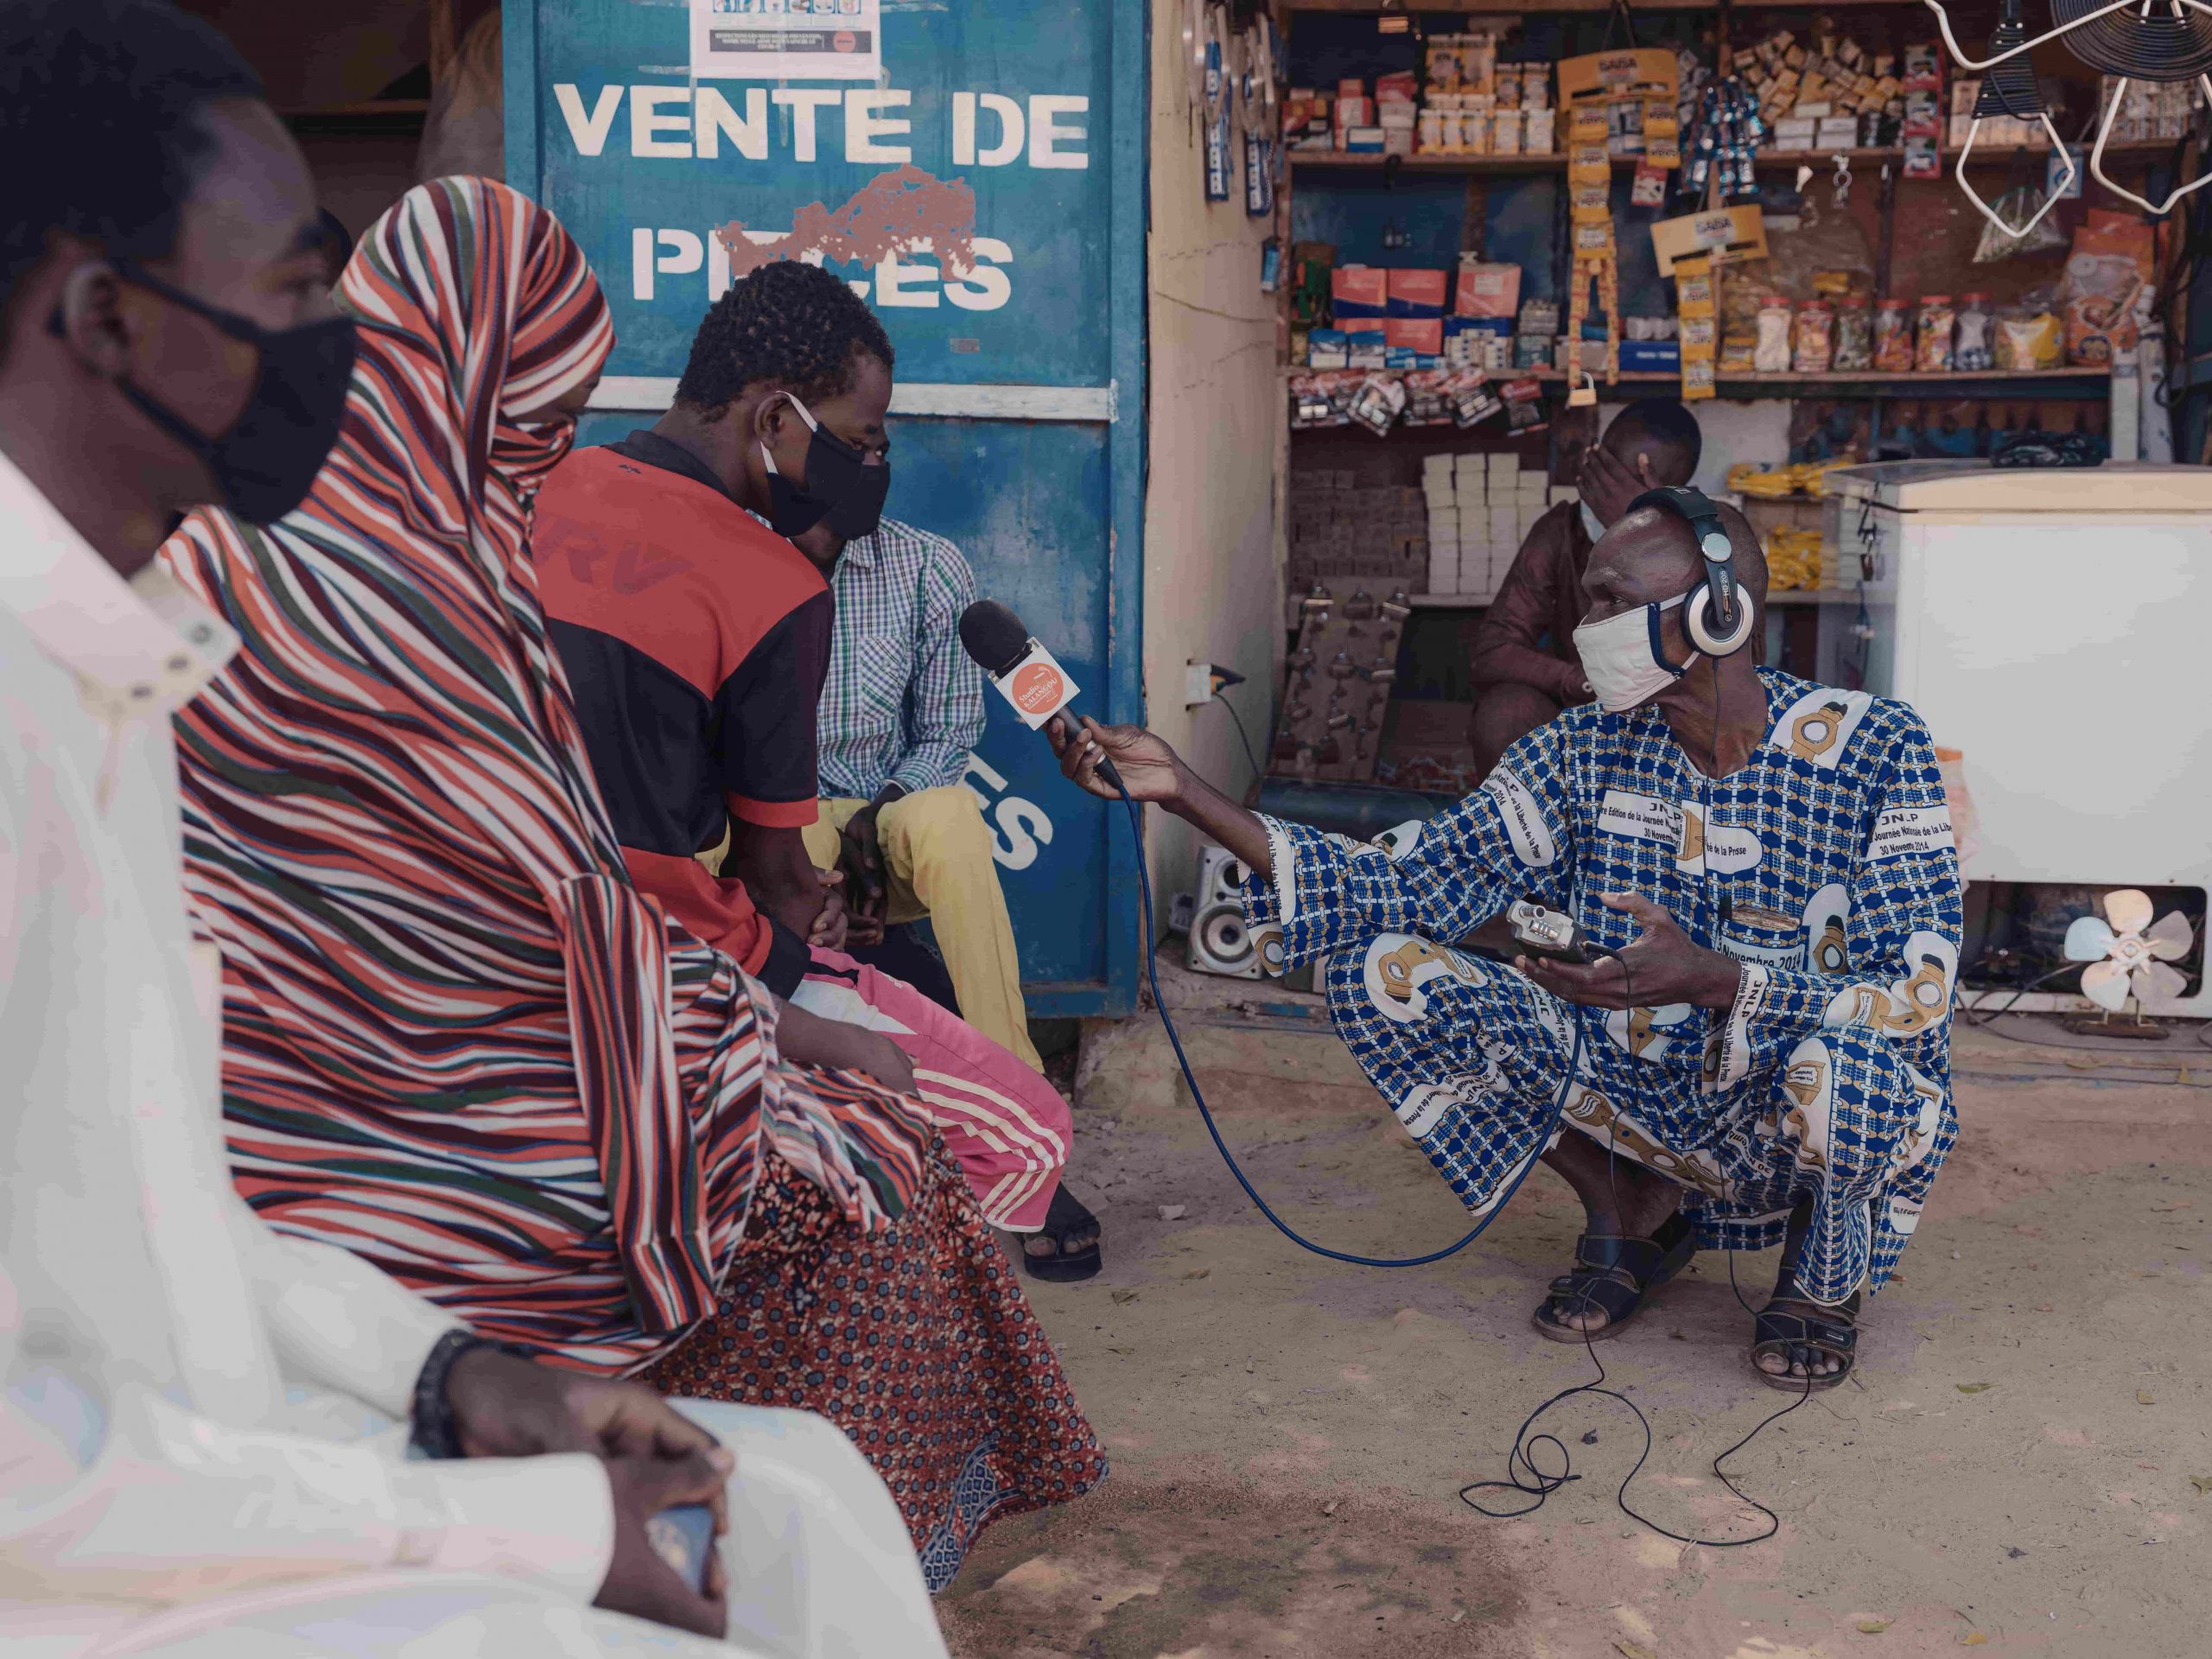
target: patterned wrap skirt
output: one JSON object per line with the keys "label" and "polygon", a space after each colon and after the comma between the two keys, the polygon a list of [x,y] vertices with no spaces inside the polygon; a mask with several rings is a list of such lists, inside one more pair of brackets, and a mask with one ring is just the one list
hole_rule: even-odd
{"label": "patterned wrap skirt", "polygon": [[823,1193],[773,1156],[766,1158],[741,1244],[722,1284],[716,1312],[638,1377],[669,1395],[813,1410],[841,1427],[885,1479],[906,1520],[931,1592],[946,1587],[978,1534],[994,1520],[1076,1498],[1104,1478],[1108,1461],[975,1198],[938,1143],[931,1148],[919,1192],[889,1230],[864,1235],[843,1221]]}

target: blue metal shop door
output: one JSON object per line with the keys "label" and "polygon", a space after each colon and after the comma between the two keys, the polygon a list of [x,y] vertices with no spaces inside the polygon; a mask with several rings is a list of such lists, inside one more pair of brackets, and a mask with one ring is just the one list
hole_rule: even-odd
{"label": "blue metal shop door", "polygon": [[[976,0],[507,0],[505,14],[507,178],[556,211],[587,252],[613,303],[620,340],[582,441],[604,443],[665,409],[706,305],[749,262],[780,253],[818,260],[849,277],[878,310],[899,352],[892,515],[954,538],[974,563],[981,591],[1009,602],[1070,668],[1100,718],[1141,719],[1146,9],[1130,0],[985,7]],[[1130,921],[1135,872],[1126,831],[1059,779],[1048,750],[993,696],[989,727],[968,776],[993,830],[1035,1014],[1120,1013],[1133,1007],[1138,963]]]}

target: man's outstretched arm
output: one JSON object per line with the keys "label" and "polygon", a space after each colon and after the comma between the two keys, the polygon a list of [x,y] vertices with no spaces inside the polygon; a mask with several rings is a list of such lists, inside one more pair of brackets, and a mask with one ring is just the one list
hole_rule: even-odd
{"label": "man's outstretched arm", "polygon": [[1274,877],[1270,841],[1262,819],[1196,775],[1165,741],[1141,727],[1125,725],[1105,727],[1085,716],[1076,728],[1063,716],[1054,716],[1046,729],[1065,776],[1095,795],[1113,802],[1121,797],[1096,772],[1100,759],[1111,759],[1133,800],[1154,803],[1197,828],[1264,880]]}
{"label": "man's outstretched arm", "polygon": [[1293,966],[1382,931],[1405,932],[1454,943],[1492,918],[1511,897],[1525,895],[1559,906],[1571,892],[1572,842],[1558,734],[1547,727],[1516,743],[1482,791],[1427,823],[1408,823],[1370,842],[1252,813],[1196,777],[1164,741],[1141,728],[1054,722],[1049,733],[1067,777],[1103,798],[1119,798],[1096,775],[1101,759],[1112,759],[1133,798],[1161,804],[1230,852],[1251,873],[1243,887],[1247,915],[1253,926],[1280,926],[1285,962]]}

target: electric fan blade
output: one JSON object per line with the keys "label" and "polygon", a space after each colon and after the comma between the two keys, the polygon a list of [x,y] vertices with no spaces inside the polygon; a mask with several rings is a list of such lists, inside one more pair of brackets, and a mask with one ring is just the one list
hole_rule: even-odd
{"label": "electric fan blade", "polygon": [[2187,985],[2186,976],[2163,962],[2147,959],[2137,967],[2131,976],[2132,988],[2139,1001],[2171,998],[2179,995]]}
{"label": "electric fan blade", "polygon": [[2102,1008],[2115,1012],[2123,1007],[2130,993],[2127,972],[2114,963],[2108,960],[2094,963],[2083,971],[2081,984],[2081,993]]}
{"label": "electric fan blade", "polygon": [[2145,936],[2153,957],[2167,961],[2178,960],[2188,954],[2194,941],[2193,931],[2187,918],[2179,912],[2171,912],[2160,918]]}
{"label": "electric fan blade", "polygon": [[2051,40],[2061,38],[2094,22],[2140,5],[2143,0],[2112,0],[2082,16],[2062,21],[2058,27],[1982,61],[1970,59],[1958,43],[1943,6],[1939,0],[1924,0],[1924,3],[1936,14],[1942,39],[1952,59],[1962,68],[1980,73],[2005,60],[2018,57]]}
{"label": "electric fan blade", "polygon": [[2050,0],[2051,16],[2061,28],[2076,22],[2083,26],[2069,33],[2065,42],[2069,54],[2084,64],[2114,77],[2158,82],[2185,82],[2212,69],[2212,12],[2194,0],[2144,0],[2116,14],[2097,0]]}
{"label": "electric fan blade", "polygon": [[2085,916],[2076,918],[2069,926],[2063,944],[2063,953],[2069,961],[2088,963],[2101,962],[2107,957],[2115,938],[2111,927],[2097,916]]}
{"label": "electric fan blade", "polygon": [[2118,889],[2107,893],[2101,901],[2104,914],[2116,934],[2140,934],[2152,923],[2153,906],[2145,893],[2138,889]]}

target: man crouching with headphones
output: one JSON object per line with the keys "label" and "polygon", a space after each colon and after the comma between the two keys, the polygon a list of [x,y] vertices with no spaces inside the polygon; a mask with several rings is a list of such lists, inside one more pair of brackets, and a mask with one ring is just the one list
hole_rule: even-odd
{"label": "man crouching with headphones", "polygon": [[[1588,1215],[1574,1262],[1533,1315],[1543,1336],[1573,1343],[1615,1336],[1699,1249],[1783,1249],[1779,1276],[1750,1344],[1753,1374],[1789,1391],[1834,1388],[1850,1372],[1860,1302],[1893,1271],[1955,1136],[1948,1033],[1961,923],[1961,879],[1929,734],[1909,706],[1758,667],[1749,646],[1764,619],[1765,573],[1755,536],[1739,514],[1688,489],[1642,495],[1595,546],[1584,578],[1589,608],[1574,639],[1596,697],[1516,741],[1478,791],[1427,823],[1409,823],[1370,843],[1249,812],[1192,774],[1166,742],[1141,728],[1051,725],[1066,776],[1110,799],[1096,764],[1110,756],[1131,794],[1182,817],[1243,861],[1247,917],[1271,969],[1321,959],[1335,1028],[1464,1205],[1484,1216],[1537,1157],[1572,1184]],[[1476,954],[1495,938],[1509,961]]]}

